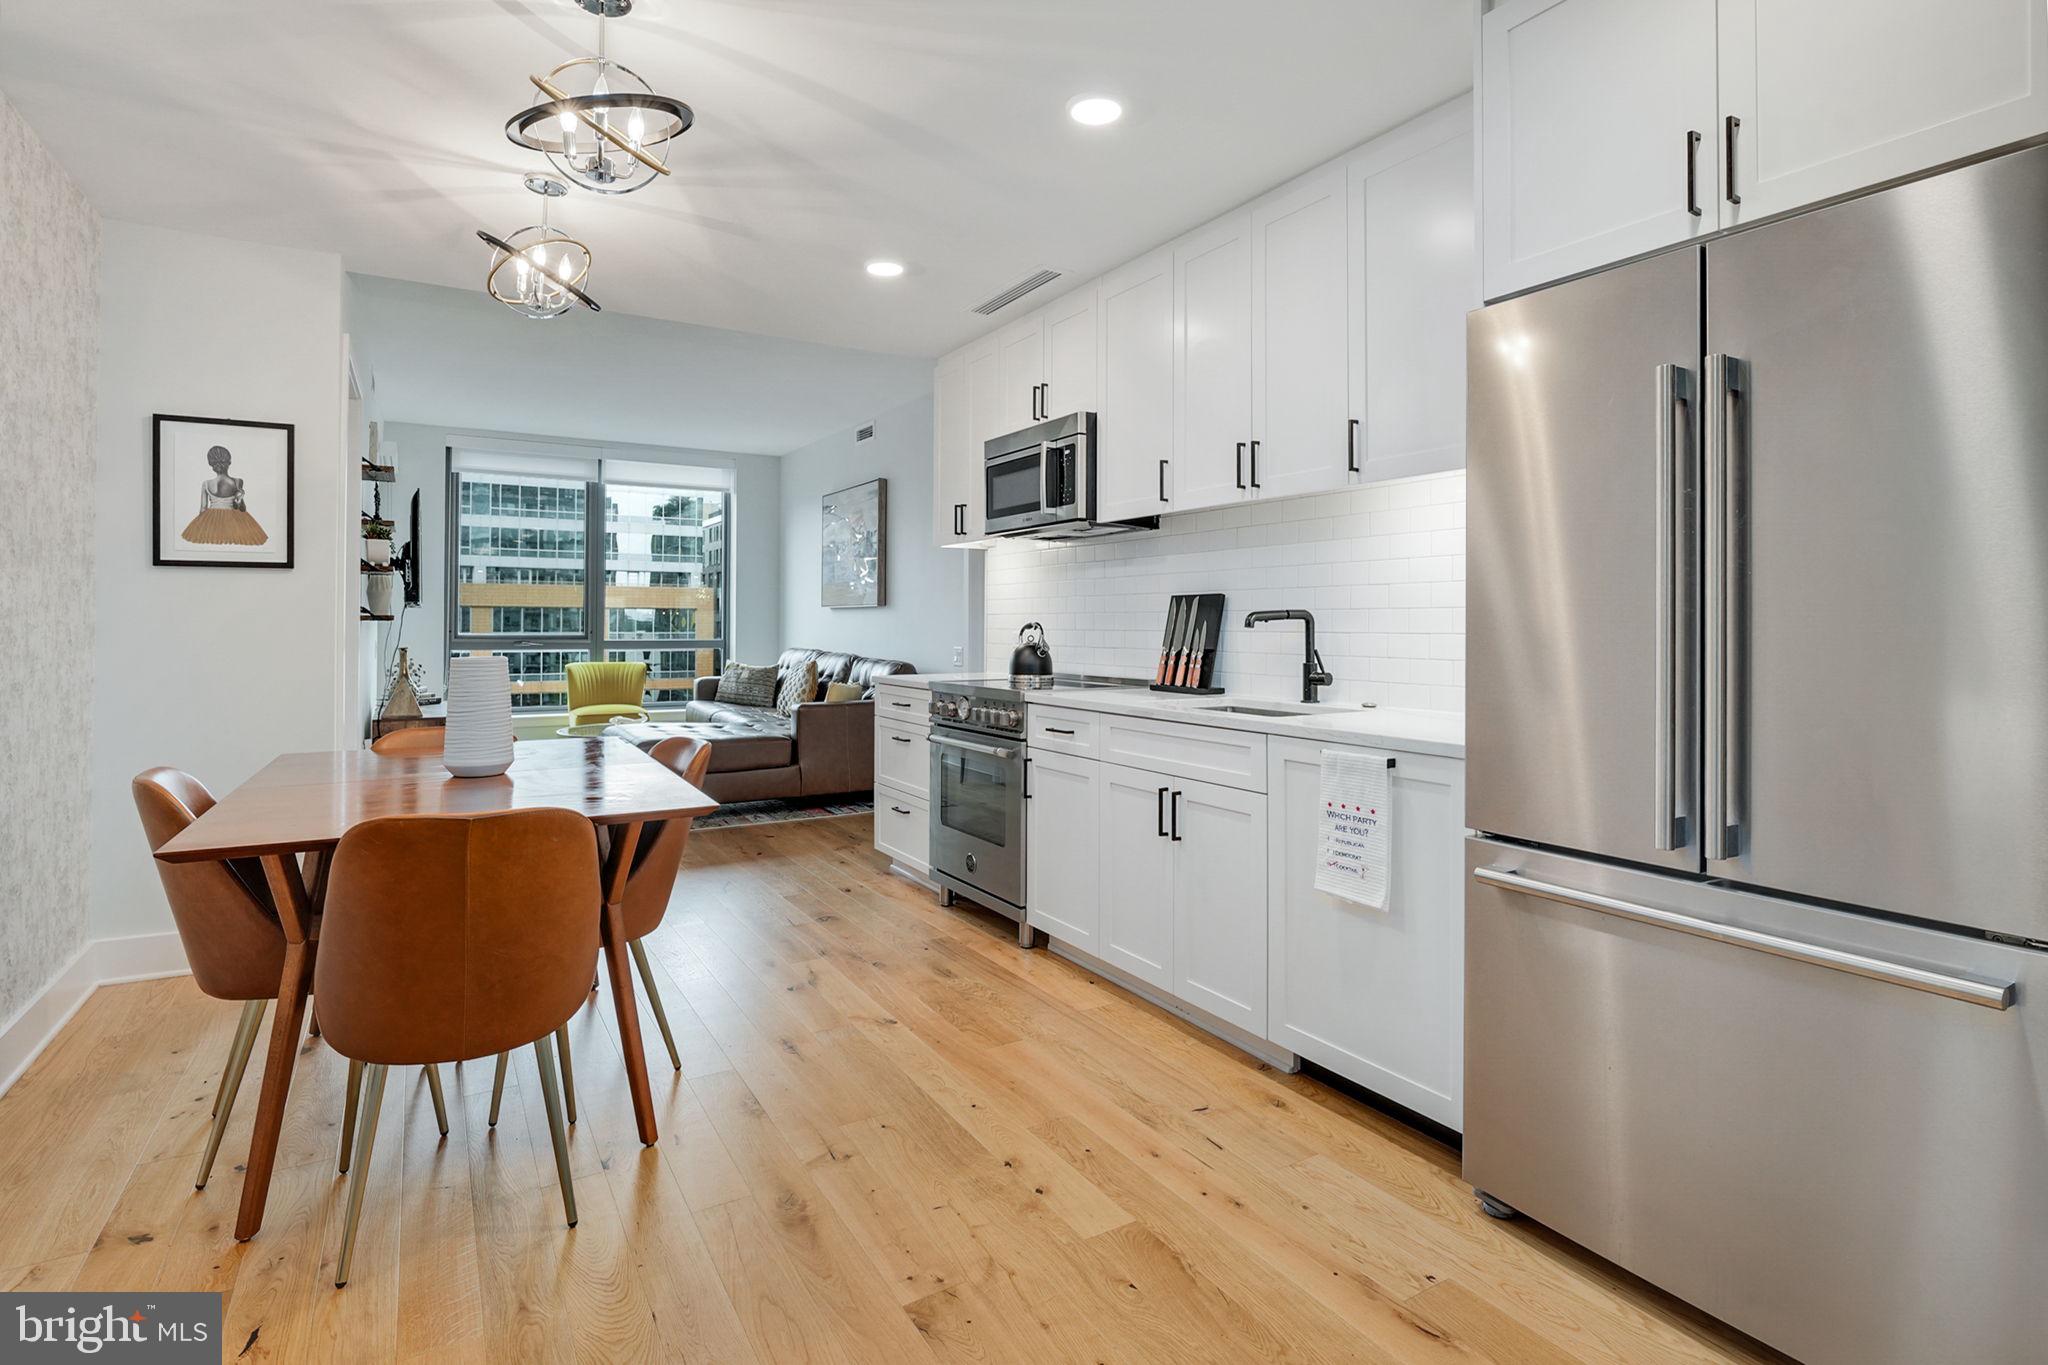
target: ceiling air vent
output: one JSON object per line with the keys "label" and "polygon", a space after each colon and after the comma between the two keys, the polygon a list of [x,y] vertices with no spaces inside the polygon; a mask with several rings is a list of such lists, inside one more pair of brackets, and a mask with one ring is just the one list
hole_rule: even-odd
{"label": "ceiling air vent", "polygon": [[1059,278],[1060,272],[1042,269],[996,294],[973,308],[973,312],[984,315],[991,315],[1028,294]]}
{"label": "ceiling air vent", "polygon": [[869,440],[874,436],[875,428],[872,423],[858,428],[856,435],[856,442],[861,442]]}

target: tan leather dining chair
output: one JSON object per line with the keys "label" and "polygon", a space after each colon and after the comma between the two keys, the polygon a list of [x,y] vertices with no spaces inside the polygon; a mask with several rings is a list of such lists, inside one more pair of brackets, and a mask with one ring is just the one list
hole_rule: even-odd
{"label": "tan leather dining chair", "polygon": [[374,753],[390,756],[439,754],[444,751],[445,729],[439,726],[423,726],[390,731],[373,740],[370,747]]}
{"label": "tan leather dining chair", "polygon": [[[683,818],[646,824],[641,831],[624,894],[623,911],[626,939],[674,1068],[680,1072],[681,1060],[642,939],[659,927],[665,915],[693,820]],[[650,754],[694,786],[700,786],[712,755],[710,742],[696,737],[673,737],[660,741]],[[575,1100],[566,1026],[557,1034],[557,1046],[563,1060],[563,1082],[569,1122],[575,1122]],[[499,1054],[488,1121],[497,1124],[509,1057]]]}
{"label": "tan leather dining chair", "polygon": [[582,1003],[597,960],[602,902],[596,835],[588,819],[568,810],[539,809],[475,817],[413,816],[366,821],[343,835],[332,858],[315,983],[326,1042],[345,1058],[364,1064],[361,1118],[356,1133],[337,1286],[347,1283],[388,1068],[477,1058],[531,1044],[535,1051],[568,1225],[578,1222],[551,1037]]}
{"label": "tan leather dining chair", "polygon": [[[286,945],[260,865],[254,860],[170,863],[154,860],[195,982],[204,994],[217,999],[242,1002],[243,1008],[217,1088],[210,1131],[195,1181],[197,1189],[206,1186],[267,1006],[278,996]],[[152,854],[211,808],[216,800],[200,780],[177,769],[158,766],[135,776],[130,786]]]}

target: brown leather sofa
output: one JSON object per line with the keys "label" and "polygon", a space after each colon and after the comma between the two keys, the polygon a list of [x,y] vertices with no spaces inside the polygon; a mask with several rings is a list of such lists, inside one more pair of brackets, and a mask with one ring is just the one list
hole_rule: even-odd
{"label": "brown leather sofa", "polygon": [[[907,662],[793,647],[778,658],[778,681],[809,659],[817,664],[817,690],[812,700],[798,705],[792,718],[774,710],[716,701],[718,678],[698,678],[684,721],[616,725],[622,736],[646,748],[670,735],[692,735],[710,740],[713,754],[702,789],[722,803],[867,791],[873,784],[873,683],[883,676],[916,672]],[[870,691],[861,701],[826,703],[821,700],[829,683],[853,683]]]}

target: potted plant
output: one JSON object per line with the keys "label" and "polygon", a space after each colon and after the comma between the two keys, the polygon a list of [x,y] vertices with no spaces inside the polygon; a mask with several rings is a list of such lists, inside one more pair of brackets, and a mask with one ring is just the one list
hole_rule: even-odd
{"label": "potted plant", "polygon": [[362,517],[362,533],[365,544],[365,558],[369,564],[382,568],[391,565],[392,551],[393,523],[374,514],[367,514]]}

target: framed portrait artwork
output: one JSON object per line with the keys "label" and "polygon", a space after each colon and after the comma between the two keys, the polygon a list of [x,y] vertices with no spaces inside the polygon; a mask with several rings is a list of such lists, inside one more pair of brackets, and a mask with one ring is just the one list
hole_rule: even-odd
{"label": "framed portrait artwork", "polygon": [[291,424],[156,414],[153,418],[153,565],[166,566],[292,568],[295,542],[294,428]]}

